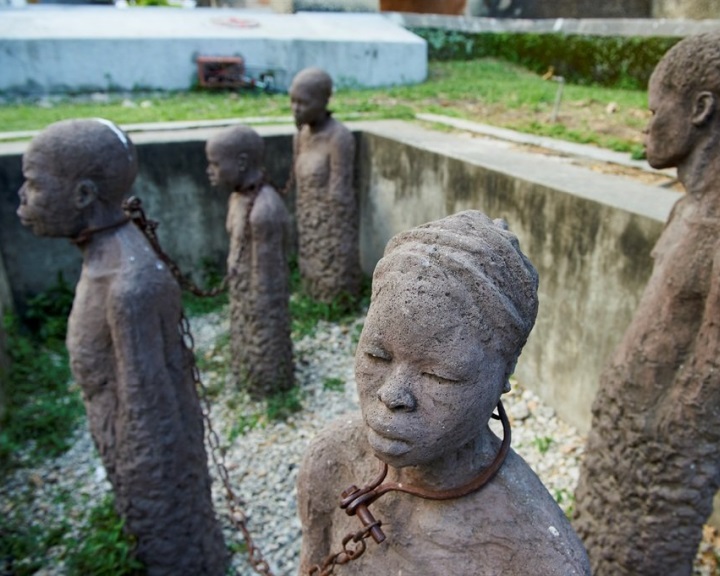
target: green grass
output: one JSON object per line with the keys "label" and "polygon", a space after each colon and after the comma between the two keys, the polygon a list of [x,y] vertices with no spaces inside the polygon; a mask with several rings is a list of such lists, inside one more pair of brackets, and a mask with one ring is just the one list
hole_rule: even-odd
{"label": "green grass", "polygon": [[292,339],[296,340],[308,335],[313,334],[319,321],[340,322],[347,321],[369,305],[370,293],[370,279],[366,277],[362,278],[359,294],[356,298],[348,295],[341,295],[330,303],[320,302],[312,298],[303,291],[300,274],[296,258],[292,257],[290,263],[290,278],[291,296],[289,304],[292,326]]}
{"label": "green grass", "polygon": [[143,565],[132,556],[135,543],[134,539],[123,532],[124,521],[115,513],[113,496],[109,495],[91,511],[86,528],[77,540],[68,539],[65,559],[67,574],[71,576],[95,575],[100,576],[131,576],[143,574]]}
{"label": "green grass", "polygon": [[67,449],[74,429],[84,412],[78,390],[69,386],[70,378],[69,361],[63,344],[44,342],[26,331],[15,317],[7,316],[4,321],[8,339],[8,353],[10,364],[5,384],[7,406],[6,417],[0,429],[0,470],[7,472],[20,463],[18,455],[22,452],[27,463],[32,463],[44,458],[59,455]]}
{"label": "green grass", "polygon": [[546,436],[542,437],[536,437],[533,441],[533,443],[541,454],[545,454],[549,449],[554,442],[553,438]]}
{"label": "green grass", "polygon": [[[558,137],[577,142],[589,142],[616,150],[629,151],[638,145],[639,133],[645,122],[646,94],[644,90],[627,90],[593,86],[565,85],[560,118],[593,106],[601,112],[610,101],[616,103],[619,112],[604,118],[603,129],[586,123],[571,126],[547,121],[555,99],[557,84],[543,79],[537,74],[518,66],[492,59],[485,58],[468,61],[430,62],[428,81],[418,85],[393,87],[384,89],[338,89],[330,104],[338,116],[360,113],[370,118],[391,118],[412,119],[417,112],[438,113],[487,123],[531,133]],[[41,129],[50,123],[61,119],[103,116],[120,124],[148,122],[234,118],[252,116],[286,116],[290,114],[289,98],[283,94],[213,92],[191,91],[186,93],[111,95],[107,103],[61,101],[48,108],[30,104],[7,104],[0,106],[0,125],[7,131]],[[628,126],[638,131],[637,138],[619,138],[607,133],[606,127],[615,125]],[[122,105],[126,98],[136,103],[151,102],[149,107]]]}
{"label": "green grass", "polygon": [[331,377],[325,379],[323,383],[323,389],[331,391],[340,391],[344,390],[345,384],[343,380],[339,378],[335,377]]}

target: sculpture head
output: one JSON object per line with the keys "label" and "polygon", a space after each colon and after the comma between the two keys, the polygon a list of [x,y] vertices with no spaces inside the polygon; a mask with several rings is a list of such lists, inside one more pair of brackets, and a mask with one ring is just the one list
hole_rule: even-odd
{"label": "sculpture head", "polygon": [[650,165],[658,169],[680,166],[698,146],[699,142],[718,130],[720,87],[720,33],[714,32],[685,38],[668,51],[654,70],[649,83],[649,107],[653,115],[646,130],[646,155]]}
{"label": "sculpture head", "polygon": [[467,211],[400,233],[390,240],[373,276],[372,300],[356,353],[356,380],[370,445],[380,459],[396,467],[424,465],[462,449],[487,431],[487,423],[503,392],[510,390],[508,380],[535,321],[537,310],[537,272],[520,250],[515,236],[480,212]]}
{"label": "sculpture head", "polygon": [[292,112],[298,127],[306,124],[312,126],[322,122],[328,115],[328,103],[332,93],[332,79],[326,72],[318,68],[306,68],[297,74],[294,78],[289,92],[291,99]]}
{"label": "sculpture head", "polygon": [[75,237],[83,230],[95,224],[106,214],[113,214],[120,210],[122,201],[134,182],[138,168],[136,151],[128,136],[112,122],[102,119],[60,121],[49,126],[34,138],[23,156],[23,173],[25,181],[19,192],[20,205],[17,211],[23,225],[30,227],[35,235],[57,237]]}
{"label": "sculpture head", "polygon": [[211,185],[228,187],[234,190],[240,190],[256,182],[262,173],[264,152],[264,141],[258,133],[248,126],[234,126],[221,131],[206,142],[206,155],[208,162],[207,174]]}

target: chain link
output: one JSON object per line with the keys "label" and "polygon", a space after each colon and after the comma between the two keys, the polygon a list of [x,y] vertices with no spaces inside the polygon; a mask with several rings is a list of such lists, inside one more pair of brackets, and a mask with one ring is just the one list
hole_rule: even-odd
{"label": "chain link", "polygon": [[[347,564],[351,561],[358,559],[367,549],[366,541],[371,535],[371,530],[381,526],[381,521],[377,521],[354,533],[350,533],[345,536],[342,541],[342,550],[336,553],[329,554],[322,563],[311,567],[308,572],[308,576],[330,576],[334,571],[335,566]],[[352,542],[357,544],[353,549],[347,546]]]}
{"label": "chain link", "polygon": [[180,319],[179,328],[183,343],[187,350],[191,353],[192,361],[191,367],[193,380],[199,392],[208,445],[210,446],[210,455],[216,470],[224,488],[229,511],[229,518],[235,529],[241,532],[246,543],[249,562],[256,572],[264,576],[273,576],[271,569],[260,550],[256,546],[247,525],[247,517],[242,508],[243,503],[233,490],[223,455],[220,439],[211,422],[211,407],[206,387],[202,381],[199,369],[195,359],[194,340],[190,328],[190,324],[183,312]]}

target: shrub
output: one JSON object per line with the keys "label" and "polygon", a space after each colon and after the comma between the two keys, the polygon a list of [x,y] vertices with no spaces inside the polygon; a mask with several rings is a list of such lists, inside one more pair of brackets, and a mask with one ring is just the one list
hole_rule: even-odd
{"label": "shrub", "polygon": [[527,67],[537,73],[544,73],[552,66],[556,75],[562,76],[570,83],[632,89],[645,89],[652,71],[662,57],[681,38],[653,37],[631,37],[522,33],[469,33],[440,29],[419,28],[411,30],[428,41],[429,58],[433,60],[467,60],[486,57],[494,57]]}

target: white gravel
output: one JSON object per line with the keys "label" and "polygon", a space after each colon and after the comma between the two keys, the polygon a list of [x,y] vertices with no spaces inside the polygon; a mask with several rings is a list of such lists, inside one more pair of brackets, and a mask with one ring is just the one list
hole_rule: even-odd
{"label": "white gravel", "polygon": [[[353,355],[363,318],[341,325],[321,322],[314,334],[295,343],[296,373],[303,409],[284,422],[267,421],[265,405],[253,402],[224,384],[227,374],[227,314],[223,311],[191,319],[197,354],[201,361],[203,377],[212,402],[212,425],[222,440],[225,460],[234,489],[244,502],[250,530],[276,576],[296,575],[300,546],[300,525],[296,513],[295,483],[300,459],[310,439],[329,422],[344,413],[358,409],[353,370]],[[50,528],[65,520],[76,533],[86,522],[87,512],[111,489],[84,423],[77,432],[73,447],[65,455],[33,468],[23,468],[12,474],[0,487],[0,513],[10,518],[21,518]],[[545,405],[530,391],[514,382],[514,390],[503,399],[512,423],[513,447],[531,465],[566,512],[573,504],[573,491],[577,481],[584,440],[573,428],[556,418],[553,410]],[[214,503],[223,523],[228,544],[242,543],[242,538],[231,527],[226,517],[227,508],[222,487],[216,479],[213,489]],[[60,557],[63,547],[36,551],[45,560],[45,567],[35,574],[46,576],[66,574]],[[233,567],[243,576],[253,574],[244,554],[240,552],[233,555]],[[695,575],[710,575],[714,573],[698,566]],[[0,560],[0,574],[5,574]]]}

